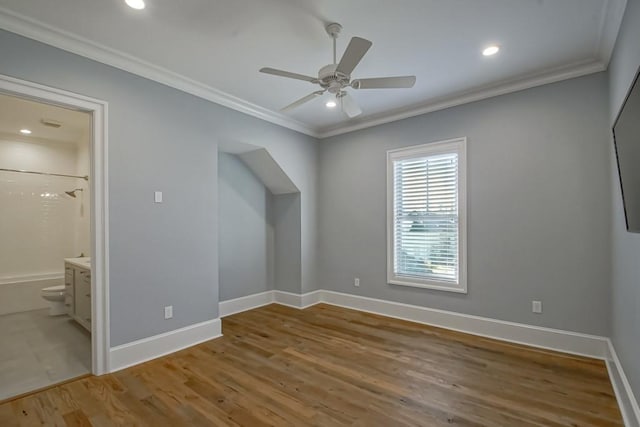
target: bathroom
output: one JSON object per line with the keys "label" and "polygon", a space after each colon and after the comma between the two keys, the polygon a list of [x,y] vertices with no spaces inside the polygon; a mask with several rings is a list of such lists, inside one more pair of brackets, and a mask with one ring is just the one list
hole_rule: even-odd
{"label": "bathroom", "polygon": [[0,401],[88,374],[91,370],[91,214],[90,174],[91,164],[91,118],[89,114],[29,100],[0,94]]}

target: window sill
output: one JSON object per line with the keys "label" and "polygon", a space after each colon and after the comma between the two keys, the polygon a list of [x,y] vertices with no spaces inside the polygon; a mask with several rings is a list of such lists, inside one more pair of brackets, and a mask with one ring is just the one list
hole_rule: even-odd
{"label": "window sill", "polygon": [[458,293],[467,294],[467,288],[466,284],[452,284],[444,282],[426,281],[419,281],[421,282],[412,281],[409,279],[394,277],[387,280],[389,284],[402,286],[419,288]]}

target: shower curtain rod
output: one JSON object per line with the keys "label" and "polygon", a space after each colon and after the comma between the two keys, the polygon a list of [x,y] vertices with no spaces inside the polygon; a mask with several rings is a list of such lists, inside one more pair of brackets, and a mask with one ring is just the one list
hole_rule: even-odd
{"label": "shower curtain rod", "polygon": [[90,180],[88,176],[67,175],[63,174],[49,173],[33,171],[14,169],[10,169],[0,168],[0,171],[12,172],[23,173],[53,176],[67,177],[84,179],[86,181]]}

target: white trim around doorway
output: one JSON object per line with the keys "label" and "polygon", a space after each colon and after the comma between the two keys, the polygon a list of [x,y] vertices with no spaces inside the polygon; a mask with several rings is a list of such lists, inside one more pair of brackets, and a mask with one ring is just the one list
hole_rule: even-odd
{"label": "white trim around doorway", "polygon": [[99,375],[109,372],[109,351],[110,347],[109,316],[109,277],[108,200],[108,139],[107,124],[108,104],[104,101],[91,98],[75,93],[54,88],[0,74],[0,93],[33,100],[89,113],[92,117],[91,169],[89,185],[91,186],[92,283],[92,374]]}

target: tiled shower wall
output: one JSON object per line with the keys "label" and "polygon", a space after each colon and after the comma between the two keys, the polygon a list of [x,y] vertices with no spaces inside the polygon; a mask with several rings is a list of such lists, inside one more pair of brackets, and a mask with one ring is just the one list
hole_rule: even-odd
{"label": "tiled shower wall", "polygon": [[[64,270],[63,259],[77,256],[89,248],[89,198],[87,182],[81,179],[28,174],[0,171],[0,314],[40,308],[47,306],[38,293],[44,287],[61,283]],[[82,160],[88,163],[87,149],[79,150],[75,144],[32,140],[25,138],[0,137],[0,168],[18,169],[76,175]],[[77,193],[77,198],[71,198],[64,192],[82,187],[85,191]],[[89,169],[82,164],[83,174]]]}

